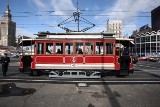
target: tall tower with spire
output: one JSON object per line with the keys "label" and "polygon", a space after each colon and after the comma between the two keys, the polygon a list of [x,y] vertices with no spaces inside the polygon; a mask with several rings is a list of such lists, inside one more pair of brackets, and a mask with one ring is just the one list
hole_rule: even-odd
{"label": "tall tower with spire", "polygon": [[10,20],[12,20],[12,16],[10,12],[11,11],[9,7],[9,3],[8,1],[7,7],[4,14],[4,19],[12,21]]}
{"label": "tall tower with spire", "polygon": [[4,13],[3,17],[0,21],[0,45],[7,46],[15,46],[15,41],[16,37],[15,39],[16,35],[16,23],[12,21],[12,16],[10,12],[11,12],[9,5],[9,0],[8,1],[5,12]]}

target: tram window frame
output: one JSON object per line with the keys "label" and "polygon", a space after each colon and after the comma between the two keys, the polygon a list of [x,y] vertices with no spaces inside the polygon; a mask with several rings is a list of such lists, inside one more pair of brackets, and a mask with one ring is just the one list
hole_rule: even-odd
{"label": "tram window frame", "polygon": [[[92,42],[85,42],[85,50],[84,50],[86,55],[93,55],[94,53],[94,49],[93,51],[94,47],[94,43]],[[92,45],[87,45],[87,44],[91,44]]]}
{"label": "tram window frame", "polygon": [[[46,42],[46,44],[45,44],[45,53],[46,55],[51,55],[54,54],[54,43],[53,42]],[[51,47],[49,51],[48,49],[47,46],[49,46],[50,44]],[[51,45],[51,44],[53,44]],[[51,51],[51,50],[53,50]],[[47,45],[48,44],[48,45]],[[48,51],[47,50],[48,50]]]}
{"label": "tram window frame", "polygon": [[[40,55],[44,54],[44,42],[37,42],[36,45],[36,54]],[[40,45],[41,43],[42,45],[40,49],[39,50]],[[43,50],[40,51],[41,48]]]}
{"label": "tram window frame", "polygon": [[[105,43],[105,53],[106,55],[113,55],[114,54],[114,43],[108,42]],[[107,44],[110,44],[109,48],[111,48],[108,50]],[[110,47],[110,46],[112,46]],[[108,50],[108,51],[107,50]]]}
{"label": "tram window frame", "polygon": [[[70,55],[74,53],[74,44],[70,42],[66,42],[64,48],[65,48],[64,50],[65,50],[65,55]],[[68,45],[69,46],[71,47],[72,46],[72,49],[71,48],[69,49],[69,47],[68,47],[68,49],[66,50],[67,47],[66,47],[67,45],[66,44],[72,44],[72,45]]]}
{"label": "tram window frame", "polygon": [[[84,42],[77,42],[76,41],[75,46],[76,52],[75,50],[76,54],[80,55],[84,54]],[[81,44],[83,45],[79,45],[77,48],[77,44]],[[79,47],[80,46],[82,47]]]}
{"label": "tram window frame", "polygon": [[[104,50],[104,42],[100,42],[102,41],[98,42],[95,42],[95,55],[104,55],[105,50]],[[97,52],[97,48],[97,43],[101,43],[100,44],[102,43],[103,45],[98,45],[98,46],[99,47]],[[100,51],[103,50],[102,52]],[[101,49],[101,47],[102,47],[102,48]]]}
{"label": "tram window frame", "polygon": [[[56,42],[55,45],[55,54],[63,54],[63,42]],[[57,44],[60,44],[60,48],[57,49]],[[57,51],[60,50],[59,52]]]}

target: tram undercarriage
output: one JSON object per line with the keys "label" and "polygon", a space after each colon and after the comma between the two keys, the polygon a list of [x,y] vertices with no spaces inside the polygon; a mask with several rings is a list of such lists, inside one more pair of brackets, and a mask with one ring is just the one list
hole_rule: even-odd
{"label": "tram undercarriage", "polygon": [[99,71],[90,71],[76,70],[66,70],[64,71],[52,71],[49,73],[49,77],[51,78],[53,77],[57,77],[72,78],[101,78],[101,72]]}

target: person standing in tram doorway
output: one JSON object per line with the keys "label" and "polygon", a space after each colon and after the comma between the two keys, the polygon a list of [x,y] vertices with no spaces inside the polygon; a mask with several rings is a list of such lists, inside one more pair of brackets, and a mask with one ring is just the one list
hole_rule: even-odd
{"label": "person standing in tram doorway", "polygon": [[7,56],[7,52],[6,54],[5,52],[4,57],[1,57],[2,68],[3,76],[6,76],[6,72],[7,73],[10,60],[11,59]]}

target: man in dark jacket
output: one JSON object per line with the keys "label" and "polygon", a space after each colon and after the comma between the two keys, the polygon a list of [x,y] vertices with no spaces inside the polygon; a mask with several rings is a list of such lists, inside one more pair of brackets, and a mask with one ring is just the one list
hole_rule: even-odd
{"label": "man in dark jacket", "polygon": [[3,54],[6,56],[2,57],[1,58],[2,68],[3,76],[6,76],[6,73],[8,69],[9,61],[10,63],[10,59],[11,58],[7,57],[7,53]]}

